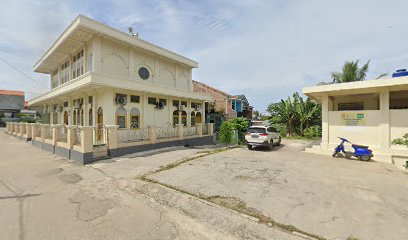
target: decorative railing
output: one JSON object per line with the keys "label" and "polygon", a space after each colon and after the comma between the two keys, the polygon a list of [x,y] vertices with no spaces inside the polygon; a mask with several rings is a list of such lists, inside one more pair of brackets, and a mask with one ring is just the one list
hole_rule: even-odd
{"label": "decorative railing", "polygon": [[104,124],[96,124],[96,126],[94,126],[93,136],[94,140],[94,144],[98,145],[102,144],[106,144],[108,141],[108,132]]}
{"label": "decorative railing", "polygon": [[176,128],[175,128],[171,126],[166,126],[164,127],[160,127],[156,128],[156,135],[158,139],[161,138],[172,138],[177,136],[177,133]]}
{"label": "decorative railing", "polygon": [[58,141],[62,142],[67,143],[67,129],[65,125],[59,128],[59,137]]}
{"label": "decorative railing", "polygon": [[209,125],[206,124],[202,125],[202,135],[208,135],[209,134],[208,131],[208,126]]}
{"label": "decorative railing", "polygon": [[76,145],[80,146],[81,144],[81,129],[78,127],[77,127],[73,129],[74,135],[74,145]]}
{"label": "decorative railing", "polygon": [[51,139],[52,141],[53,137],[53,128],[51,126],[47,126],[46,128],[45,137],[47,139]]}
{"label": "decorative railing", "polygon": [[121,143],[128,142],[133,142],[147,140],[149,139],[149,133],[148,128],[144,128],[142,129],[118,129],[118,142],[123,142]]}
{"label": "decorative railing", "polygon": [[196,135],[197,130],[195,126],[184,126],[183,131],[183,136],[192,136]]}

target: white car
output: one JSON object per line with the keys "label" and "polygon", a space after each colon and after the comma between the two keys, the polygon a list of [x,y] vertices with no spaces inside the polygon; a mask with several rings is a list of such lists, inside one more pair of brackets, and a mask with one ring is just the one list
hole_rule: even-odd
{"label": "white car", "polygon": [[280,135],[274,127],[268,126],[253,126],[249,128],[248,129],[245,135],[245,139],[248,149],[250,150],[254,147],[260,146],[263,147],[267,147],[268,149],[272,149],[274,145],[280,146],[281,142],[281,137]]}

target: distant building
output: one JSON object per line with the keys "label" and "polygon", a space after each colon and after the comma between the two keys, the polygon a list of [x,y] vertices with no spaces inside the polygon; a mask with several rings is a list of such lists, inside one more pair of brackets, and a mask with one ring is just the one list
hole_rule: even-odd
{"label": "distant building", "polygon": [[11,122],[15,121],[13,122],[19,121],[21,120],[18,115],[24,108],[25,101],[25,97],[24,92],[20,91],[2,90],[0,90],[0,125],[3,126],[5,121]]}
{"label": "distant building", "polygon": [[206,103],[206,123],[214,123],[215,129],[218,129],[222,122],[226,120],[230,120],[239,117],[244,117],[251,121],[252,117],[252,108],[249,104],[247,99],[246,99],[245,95],[236,95],[234,96],[215,88],[205,84],[197,81],[193,81],[193,88],[194,92],[200,93],[212,96],[214,101]]}
{"label": "distant building", "polygon": [[242,94],[243,95],[235,95],[230,98],[232,104],[232,108],[236,111],[237,115],[237,117],[243,117],[249,120],[253,119],[252,118],[253,107],[249,105],[249,103],[246,97]]}

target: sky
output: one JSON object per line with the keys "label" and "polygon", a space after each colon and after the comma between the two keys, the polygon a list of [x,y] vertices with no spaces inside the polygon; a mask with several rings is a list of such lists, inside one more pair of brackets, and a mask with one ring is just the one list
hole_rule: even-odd
{"label": "sky", "polygon": [[368,79],[372,79],[383,73],[391,74],[397,69],[408,68],[408,33],[407,29],[408,17],[408,1],[404,0],[381,1],[377,0],[219,0],[206,1],[194,0],[109,0],[97,1],[75,0],[65,1],[49,0],[2,0],[0,11],[0,89],[24,90],[28,99],[45,92],[49,89],[49,75],[33,73],[33,65],[79,13],[126,32],[131,25],[141,38],[199,62],[199,68],[193,70],[193,79],[217,88],[231,94],[245,94],[255,109],[264,112],[268,104],[279,101],[297,92],[301,92],[303,87],[315,85],[319,82],[331,80],[331,72],[340,70],[345,61],[360,60],[361,64],[370,60]]}

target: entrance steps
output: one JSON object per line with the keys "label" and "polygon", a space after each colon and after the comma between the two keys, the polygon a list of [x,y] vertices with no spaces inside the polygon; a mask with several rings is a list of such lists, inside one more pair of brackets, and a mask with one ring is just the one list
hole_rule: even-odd
{"label": "entrance steps", "polygon": [[109,158],[108,146],[106,145],[94,145],[93,148],[93,160],[98,160],[109,159],[110,157]]}

